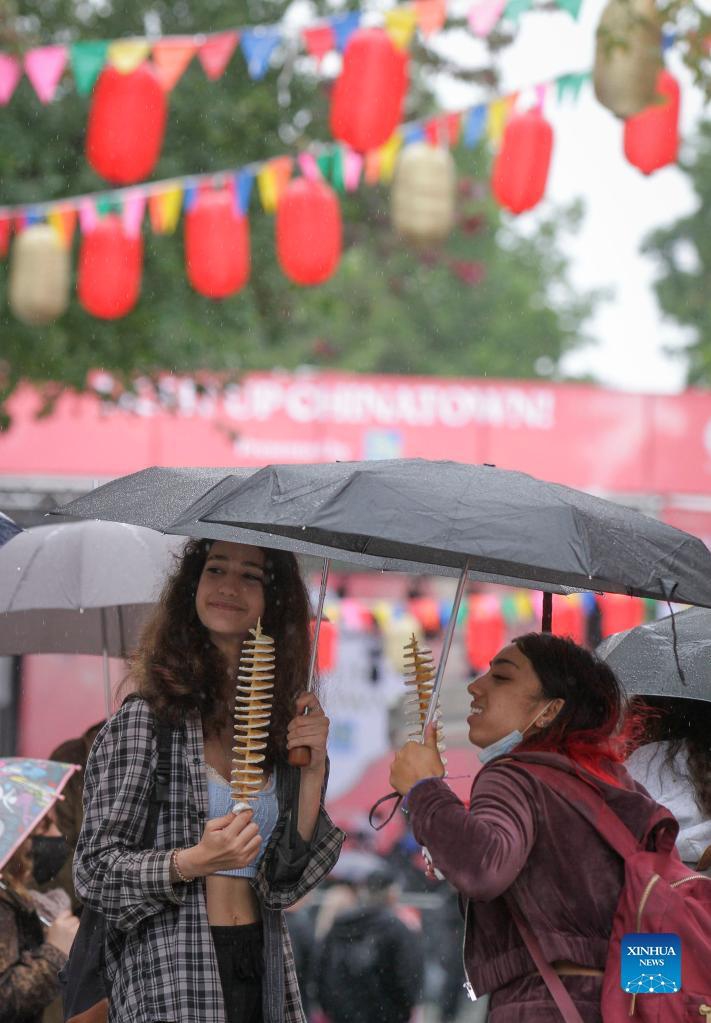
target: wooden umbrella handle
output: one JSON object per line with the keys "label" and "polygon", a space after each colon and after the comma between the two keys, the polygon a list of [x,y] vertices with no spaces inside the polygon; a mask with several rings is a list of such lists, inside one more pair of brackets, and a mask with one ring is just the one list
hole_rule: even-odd
{"label": "wooden umbrella handle", "polygon": [[305,767],[310,765],[311,761],[311,751],[309,747],[303,746],[305,747],[295,747],[288,751],[288,762],[291,766],[300,767]]}

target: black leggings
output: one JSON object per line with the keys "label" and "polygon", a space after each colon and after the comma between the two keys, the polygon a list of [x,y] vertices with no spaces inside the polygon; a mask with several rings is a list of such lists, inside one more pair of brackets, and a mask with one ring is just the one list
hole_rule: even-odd
{"label": "black leggings", "polygon": [[263,934],[261,922],[238,926],[215,926],[211,927],[223,992],[228,1023],[262,1023]]}

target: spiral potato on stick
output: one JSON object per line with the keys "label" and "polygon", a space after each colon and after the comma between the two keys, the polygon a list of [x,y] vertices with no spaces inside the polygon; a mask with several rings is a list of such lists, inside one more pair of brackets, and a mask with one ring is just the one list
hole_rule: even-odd
{"label": "spiral potato on stick", "polygon": [[[425,648],[421,649],[414,634],[404,648],[405,677],[404,681],[408,691],[405,703],[405,717],[409,740],[417,742],[421,741],[428,708],[433,691],[436,670],[431,651]],[[437,731],[437,746],[441,756],[444,752],[445,748],[442,726],[440,722],[440,708],[438,700],[434,719]],[[442,755],[442,761],[446,766],[446,758]]]}
{"label": "spiral potato on stick", "polygon": [[237,808],[242,804],[249,807],[249,800],[254,797],[261,787],[263,776],[263,765],[269,732],[272,708],[274,683],[275,650],[273,638],[263,633],[259,619],[256,628],[250,630],[251,638],[244,640],[239,664],[235,699],[233,755],[231,777],[231,792]]}

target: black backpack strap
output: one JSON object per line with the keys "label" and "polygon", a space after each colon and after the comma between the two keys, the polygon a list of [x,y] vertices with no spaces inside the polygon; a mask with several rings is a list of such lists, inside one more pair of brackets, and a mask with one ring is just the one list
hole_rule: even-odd
{"label": "black backpack strap", "polygon": [[162,804],[168,802],[171,767],[171,753],[173,730],[171,725],[163,721],[157,720],[156,725],[158,744],[158,761],[153,780],[148,816],[142,844],[144,848],[152,848],[155,842],[158,820]]}

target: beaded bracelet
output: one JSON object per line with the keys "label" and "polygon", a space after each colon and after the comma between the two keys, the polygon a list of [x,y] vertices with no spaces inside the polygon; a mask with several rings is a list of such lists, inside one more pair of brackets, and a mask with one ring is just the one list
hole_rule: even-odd
{"label": "beaded bracelet", "polygon": [[176,848],[172,850],[171,857],[171,865],[179,881],[183,883],[191,883],[195,878],[184,875],[180,869],[177,862],[177,855],[180,850]]}

